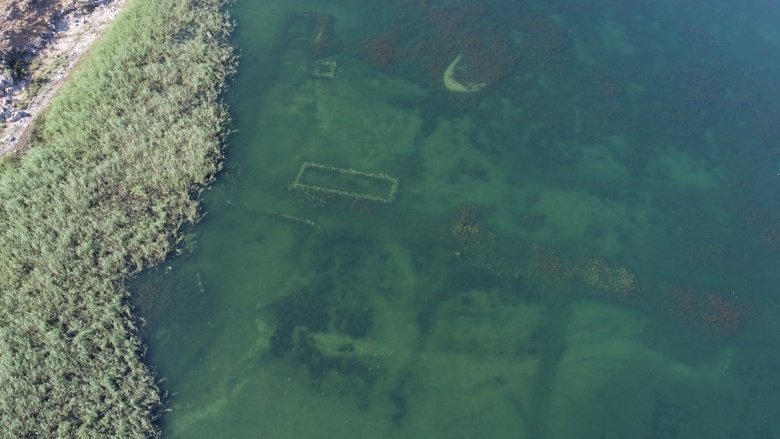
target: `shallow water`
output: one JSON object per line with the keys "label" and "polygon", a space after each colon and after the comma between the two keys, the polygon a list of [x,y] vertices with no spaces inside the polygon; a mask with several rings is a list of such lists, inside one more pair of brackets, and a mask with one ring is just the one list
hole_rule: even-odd
{"label": "shallow water", "polygon": [[[242,51],[240,69],[227,96],[237,132],[230,137],[225,171],[204,197],[205,219],[186,236],[176,257],[130,284],[143,320],[149,358],[172,396],[160,424],[166,437],[371,438],[449,437],[573,438],[780,437],[780,329],[777,268],[780,246],[778,84],[779,6],[761,1],[624,2],[458,1],[395,0],[266,3],[239,0],[231,11],[238,24],[233,43]],[[460,54],[451,79],[481,89],[470,94],[445,89],[444,74]],[[336,63],[334,78],[313,77],[315,62],[325,76]]]}

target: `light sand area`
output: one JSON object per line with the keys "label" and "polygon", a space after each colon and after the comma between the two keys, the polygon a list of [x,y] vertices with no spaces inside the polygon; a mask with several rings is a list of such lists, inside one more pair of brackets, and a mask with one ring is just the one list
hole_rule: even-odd
{"label": "light sand area", "polygon": [[[105,30],[125,5],[126,0],[104,0],[89,13],[85,13],[79,10],[65,16],[57,23],[53,41],[39,52],[36,58],[38,66],[32,73],[30,80],[14,86],[9,95],[2,98],[14,111],[21,111],[28,115],[12,122],[13,118],[5,122],[0,133],[0,154],[22,151],[30,147],[30,135],[36,117],[47,105],[81,58]],[[37,81],[41,86],[38,88],[29,86]]]}

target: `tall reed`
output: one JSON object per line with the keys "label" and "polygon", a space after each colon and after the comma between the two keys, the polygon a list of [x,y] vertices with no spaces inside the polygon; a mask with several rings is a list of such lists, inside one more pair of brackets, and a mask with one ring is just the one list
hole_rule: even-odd
{"label": "tall reed", "polygon": [[198,218],[196,193],[218,173],[229,115],[219,97],[235,67],[235,56],[226,41],[233,24],[222,9],[225,0],[128,0],[127,6],[73,74],[36,125],[33,148],[20,157],[5,157],[0,164],[0,416],[1,434],[8,437],[108,437],[139,438],[159,435],[154,421],[161,408],[161,398],[151,370],[142,361],[143,348],[135,326],[123,280],[160,261],[176,246],[178,229]]}

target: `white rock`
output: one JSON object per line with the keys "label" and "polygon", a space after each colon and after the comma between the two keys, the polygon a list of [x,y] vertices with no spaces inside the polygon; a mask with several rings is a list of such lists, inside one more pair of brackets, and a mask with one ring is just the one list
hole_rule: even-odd
{"label": "white rock", "polygon": [[15,122],[24,118],[29,117],[30,117],[30,114],[24,111],[15,111],[13,115],[10,120],[11,122]]}

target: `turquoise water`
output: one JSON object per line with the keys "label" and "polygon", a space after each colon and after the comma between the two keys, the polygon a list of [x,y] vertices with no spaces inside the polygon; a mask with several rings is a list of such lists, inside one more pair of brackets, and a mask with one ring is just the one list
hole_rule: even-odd
{"label": "turquoise water", "polygon": [[761,1],[624,2],[460,1],[297,1],[272,4],[240,0],[230,9],[238,24],[233,42],[241,53],[241,65],[227,97],[235,121],[223,174],[203,196],[205,219],[186,235],[176,256],[131,284],[148,346],[147,362],[155,366],[170,400],[160,423],[166,438],[373,438],[675,438],[780,437],[780,330],[777,265],[780,260],[780,161],[779,6]]}

